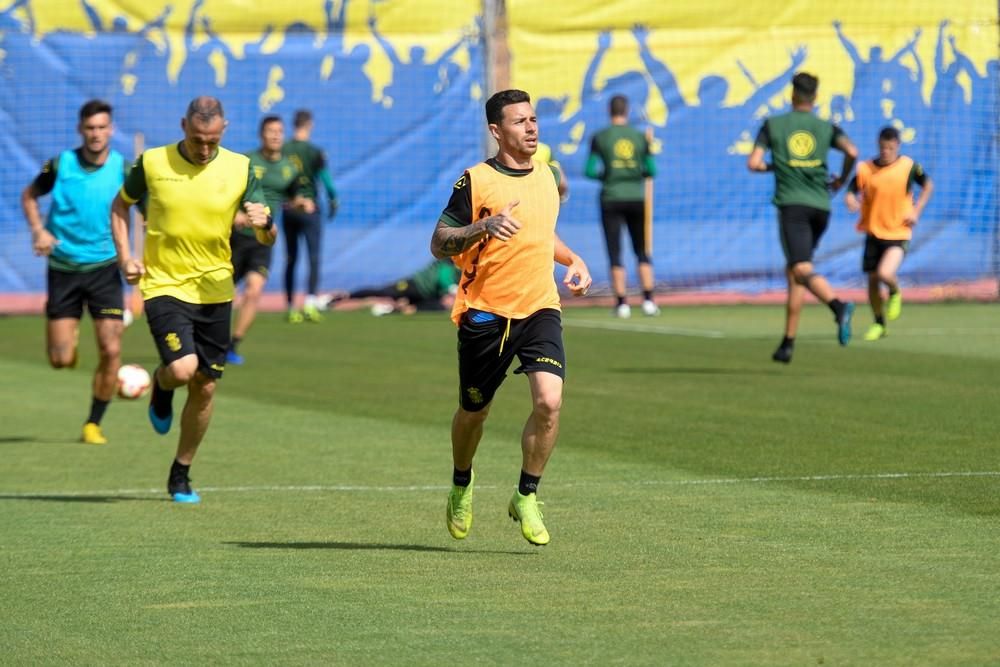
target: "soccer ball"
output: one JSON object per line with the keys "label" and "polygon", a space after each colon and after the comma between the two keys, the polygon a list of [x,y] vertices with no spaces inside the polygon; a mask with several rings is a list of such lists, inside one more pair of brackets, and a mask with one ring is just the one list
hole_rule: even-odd
{"label": "soccer ball", "polygon": [[149,374],[143,367],[136,364],[128,364],[121,366],[118,372],[118,387],[117,392],[119,397],[130,400],[139,398],[147,393],[151,386],[151,378]]}

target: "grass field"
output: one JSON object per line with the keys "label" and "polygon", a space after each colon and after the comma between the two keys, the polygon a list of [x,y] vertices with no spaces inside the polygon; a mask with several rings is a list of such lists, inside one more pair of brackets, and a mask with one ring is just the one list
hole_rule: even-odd
{"label": "grass field", "polygon": [[[477,460],[476,524],[465,542],[451,540],[442,516],[451,474],[449,424],[457,398],[454,330],[442,315],[376,319],[363,312],[334,313],[320,325],[287,326],[277,315],[262,316],[243,348],[248,365],[228,369],[218,394],[215,418],[191,475],[204,500],[198,507],[172,504],[163,489],[177,435],[155,436],[145,418],[145,402],[115,401],[103,424],[111,444],[96,448],[75,443],[88,405],[94,343],[85,324],[81,370],[55,373],[44,362],[41,318],[0,318],[0,610],[0,664],[136,664],[1000,665],[1000,336],[995,305],[906,306],[887,339],[873,344],[858,340],[870,317],[860,306],[852,346],[839,348],[827,310],[809,307],[791,366],[769,361],[783,325],[780,307],[671,308],[658,319],[613,320],[604,309],[573,309],[564,316],[569,363],[560,441],[539,491],[553,543],[541,550],[527,544],[505,513],[519,470],[518,436],[529,407],[525,378],[511,375],[497,398]],[[126,332],[124,360],[153,368],[156,358],[143,320]]]}

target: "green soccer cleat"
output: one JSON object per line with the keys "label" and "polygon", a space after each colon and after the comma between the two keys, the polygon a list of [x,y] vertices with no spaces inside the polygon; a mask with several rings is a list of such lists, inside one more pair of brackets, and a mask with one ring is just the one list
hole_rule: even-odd
{"label": "green soccer cleat", "polygon": [[524,538],[530,543],[536,546],[543,546],[548,544],[550,540],[549,534],[542,522],[542,516],[539,506],[544,503],[537,502],[536,494],[532,493],[526,496],[521,495],[519,491],[515,491],[508,508],[508,512],[511,519],[521,524],[521,531]]}
{"label": "green soccer cleat", "polygon": [[882,325],[874,322],[869,328],[864,335],[864,341],[876,341],[886,336],[887,334],[886,328]]}
{"label": "green soccer cleat", "polygon": [[449,495],[446,510],[447,527],[452,537],[456,539],[464,539],[468,534],[471,528],[473,516],[472,509],[473,487],[475,476],[473,471],[469,485],[465,487],[453,485]]}
{"label": "green soccer cleat", "polygon": [[304,320],[303,314],[297,310],[293,309],[289,309],[287,312],[287,322],[293,324],[298,324],[303,322]]}
{"label": "green soccer cleat", "polygon": [[890,295],[887,304],[886,315],[887,319],[891,321],[898,319],[901,313],[902,303],[902,298],[901,291],[898,291]]}

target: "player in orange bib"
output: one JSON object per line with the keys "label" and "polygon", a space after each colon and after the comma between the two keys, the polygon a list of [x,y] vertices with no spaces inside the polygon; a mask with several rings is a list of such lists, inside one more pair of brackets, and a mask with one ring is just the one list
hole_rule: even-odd
{"label": "player in orange bib", "polygon": [[550,538],[543,522],[535,492],[557,439],[565,369],[559,293],[553,278],[554,261],[567,267],[563,283],[575,295],[585,295],[592,281],[587,265],[554,233],[559,210],[558,171],[534,159],[538,145],[538,124],[527,92],[507,89],[492,96],[485,105],[489,130],[498,143],[498,155],[467,170],[456,182],[449,202],[438,222],[431,241],[431,252],[438,258],[451,257],[462,271],[451,317],[458,326],[460,405],[452,421],[453,481],[446,512],[447,526],[454,539],[465,539],[472,524],[473,462],[492,400],[516,355],[521,365],[513,372],[527,375],[534,407],[522,432],[522,468],[519,484],[507,508],[511,518],[520,523],[522,535],[533,545],[546,545]]}
{"label": "player in orange bib", "polygon": [[[848,210],[862,213],[856,229],[867,234],[861,270],[867,273],[869,300],[875,321],[863,337],[867,341],[874,341],[886,336],[886,320],[896,320],[901,313],[902,297],[898,282],[897,273],[908,247],[912,232],[933,192],[933,183],[921,166],[909,157],[900,155],[900,134],[894,127],[885,127],[879,134],[879,157],[860,163],[855,177],[849,185],[846,200]],[[888,287],[888,299],[884,314],[881,290],[882,283]],[[914,183],[920,186],[921,191],[915,206],[912,199],[912,187]]]}

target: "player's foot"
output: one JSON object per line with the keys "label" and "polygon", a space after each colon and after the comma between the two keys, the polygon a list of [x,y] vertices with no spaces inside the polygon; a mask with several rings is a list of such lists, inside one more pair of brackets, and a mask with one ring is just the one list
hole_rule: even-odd
{"label": "player's foot", "polygon": [[875,341],[886,336],[887,332],[885,326],[874,322],[868,329],[864,335],[864,341]]}
{"label": "player's foot", "polygon": [[200,497],[192,488],[190,484],[190,479],[186,471],[176,470],[172,469],[168,479],[167,490],[175,502],[193,504],[200,502]]}
{"label": "player's foot", "polygon": [[298,324],[303,322],[304,318],[303,314],[299,311],[295,309],[290,309],[287,311],[286,318],[287,322],[293,324]]}
{"label": "player's foot", "polygon": [[447,527],[452,537],[456,539],[464,539],[470,531],[473,517],[472,510],[473,486],[475,477],[473,472],[472,477],[468,486],[464,487],[453,485],[449,494],[446,511]]}
{"label": "player's foot", "polygon": [[794,349],[794,346],[790,344],[787,345],[782,342],[772,355],[772,359],[777,362],[786,363],[784,364],[790,363]]}
{"label": "player's foot", "polygon": [[164,435],[169,432],[172,422],[172,407],[173,391],[162,390],[156,378],[160,369],[157,369],[153,374],[148,413],[150,421],[155,432],[159,434]]}
{"label": "player's foot", "polygon": [[660,309],[653,300],[645,300],[642,305],[642,311],[645,316],[658,316],[660,313]]}
{"label": "player's foot", "polygon": [[537,502],[536,494],[521,495],[519,491],[515,491],[508,508],[509,515],[515,522],[519,522],[523,537],[530,543],[537,546],[543,546],[549,543],[550,537],[542,521],[542,515],[539,507],[542,503]]}
{"label": "player's foot", "polygon": [[233,365],[243,365],[245,360],[244,357],[234,350],[228,350],[226,356],[226,363]]}
{"label": "player's foot", "polygon": [[305,321],[316,323],[323,321],[323,316],[315,305],[308,305],[303,308],[303,316]]}
{"label": "player's foot", "polygon": [[615,316],[622,319],[627,319],[631,317],[631,307],[627,304],[621,304],[616,307],[614,314]]}
{"label": "player's foot", "polygon": [[850,341],[852,333],[851,324],[853,313],[855,309],[855,305],[850,302],[846,302],[837,316],[835,320],[838,330],[838,341],[842,346],[846,346]]}
{"label": "player's foot", "polygon": [[901,313],[902,303],[902,299],[901,290],[889,295],[886,311],[886,316],[889,321],[892,321],[898,319]]}
{"label": "player's foot", "polygon": [[81,439],[82,443],[94,445],[100,445],[107,444],[107,440],[103,435],[99,424],[88,422],[83,425]]}

